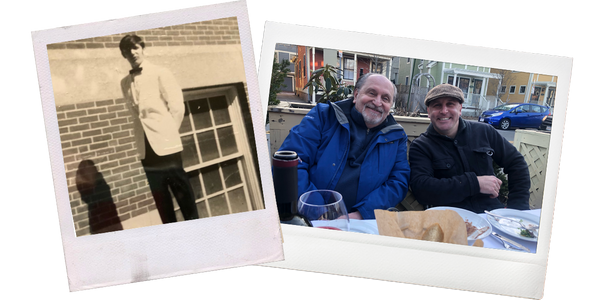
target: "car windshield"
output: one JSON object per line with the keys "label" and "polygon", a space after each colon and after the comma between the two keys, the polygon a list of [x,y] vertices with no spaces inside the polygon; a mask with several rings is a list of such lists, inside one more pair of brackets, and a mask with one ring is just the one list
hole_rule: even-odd
{"label": "car windshield", "polygon": [[504,111],[508,111],[519,105],[520,104],[505,104],[494,108],[494,110]]}

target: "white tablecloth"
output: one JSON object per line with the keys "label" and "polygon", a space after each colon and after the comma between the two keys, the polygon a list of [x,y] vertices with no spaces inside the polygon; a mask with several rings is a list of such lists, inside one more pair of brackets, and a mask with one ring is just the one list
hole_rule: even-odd
{"label": "white tablecloth", "polygon": [[[377,227],[376,220],[358,220],[350,219],[350,232],[356,232],[374,234],[379,234]],[[535,253],[537,249],[537,243],[515,238],[511,236],[507,235],[493,227],[492,230],[502,236],[504,236],[530,249],[531,253]],[[497,239],[491,235],[483,239],[484,244],[484,248],[505,249],[502,243]],[[539,219],[541,211],[539,208],[534,210],[529,210],[523,211],[531,214],[535,216]],[[486,214],[480,214],[480,216],[486,218]],[[518,251],[520,250],[509,249],[509,250]]]}

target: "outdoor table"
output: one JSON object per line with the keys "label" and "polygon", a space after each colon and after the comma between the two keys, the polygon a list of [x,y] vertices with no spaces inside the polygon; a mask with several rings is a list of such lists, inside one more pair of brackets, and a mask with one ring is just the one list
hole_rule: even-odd
{"label": "outdoor table", "polygon": [[[357,232],[375,234],[379,234],[376,221],[375,219],[363,220],[350,219],[350,232]],[[492,230],[500,235],[508,238],[524,246],[529,249],[532,253],[536,253],[537,247],[537,243],[523,240],[511,236],[504,233],[496,228],[492,227]],[[484,248],[500,249],[516,251],[522,252],[520,250],[510,249],[506,249],[501,242],[490,234],[490,235],[483,239],[484,244]],[[534,210],[525,210],[523,211],[531,214],[535,216],[539,219],[541,211],[539,208]],[[487,219],[485,213],[480,214],[480,216]]]}

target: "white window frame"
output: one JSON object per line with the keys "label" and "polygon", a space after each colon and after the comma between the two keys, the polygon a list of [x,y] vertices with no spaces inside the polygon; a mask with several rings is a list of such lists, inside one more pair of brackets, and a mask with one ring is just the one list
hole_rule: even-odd
{"label": "white window frame", "polygon": [[516,86],[515,85],[511,85],[509,89],[509,94],[515,94],[516,90]]}
{"label": "white window frame", "polygon": [[[239,101],[240,99],[235,86],[222,87],[184,91],[184,99],[186,106],[189,105],[189,101],[198,99],[215,97],[224,95],[228,103],[228,110],[231,121],[230,123],[233,127],[234,135],[238,151],[236,153],[208,161],[203,163],[200,152],[198,155],[200,163],[192,166],[185,167],[184,170],[190,172],[198,170],[234,159],[238,159],[237,163],[242,183],[231,187],[226,187],[224,177],[220,167],[219,170],[223,189],[221,191],[208,195],[204,181],[200,180],[202,188],[202,197],[196,200],[197,205],[204,201],[208,212],[208,218],[213,216],[208,199],[219,195],[224,194],[227,204],[229,214],[233,213],[230,201],[228,197],[227,192],[243,187],[245,196],[247,200],[247,211],[251,211],[259,209],[264,209],[263,197],[260,188],[260,183],[257,177],[257,169],[255,165],[253,157],[255,156],[248,142],[248,130],[252,130],[252,128],[246,128]],[[193,121],[191,122],[192,132],[196,145],[198,145],[197,137],[197,133],[205,131],[204,129],[200,130],[195,130]],[[190,135],[190,132],[180,133],[180,137]],[[210,128],[226,127],[230,125],[218,125]],[[220,146],[217,141],[218,152],[221,153]],[[176,211],[180,209],[175,202]],[[212,115],[212,109],[208,112]]]}
{"label": "white window frame", "polygon": [[525,94],[526,90],[527,85],[526,87],[526,85],[521,85],[519,88],[519,94]]}
{"label": "white window frame", "polygon": [[[356,70],[357,64],[355,59],[354,58],[354,57],[347,56],[343,56],[342,59],[342,76],[343,80],[354,80],[354,75]],[[347,72],[346,65],[346,60],[351,60],[353,65],[353,69],[349,69],[347,70],[352,70],[352,78],[347,78],[346,75],[346,70]]]}

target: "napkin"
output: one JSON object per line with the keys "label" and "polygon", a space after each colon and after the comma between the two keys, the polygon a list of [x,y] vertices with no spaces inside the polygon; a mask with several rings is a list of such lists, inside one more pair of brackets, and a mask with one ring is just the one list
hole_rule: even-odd
{"label": "napkin", "polygon": [[450,210],[407,211],[397,212],[377,209],[375,212],[376,221],[380,235],[416,239],[421,240],[427,229],[436,227],[436,223],[440,227],[444,237],[440,236],[441,242],[464,245],[468,245],[466,226],[464,220],[457,212]]}

